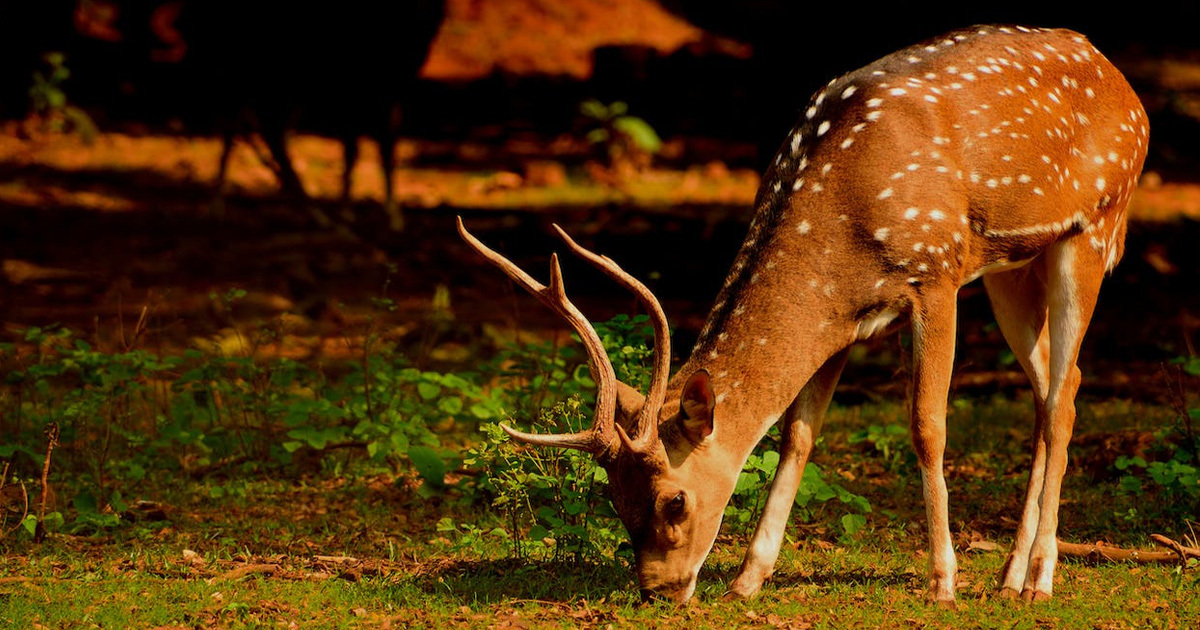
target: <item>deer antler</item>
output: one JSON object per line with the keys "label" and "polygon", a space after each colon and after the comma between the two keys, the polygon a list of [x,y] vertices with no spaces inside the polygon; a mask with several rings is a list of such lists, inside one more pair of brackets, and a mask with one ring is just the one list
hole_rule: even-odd
{"label": "deer antler", "polygon": [[489,248],[467,231],[460,216],[456,224],[460,236],[479,253],[491,262],[517,283],[567,320],[583,342],[592,375],[598,386],[596,409],[591,429],[571,434],[535,434],[519,431],[502,424],[502,428],[515,440],[532,445],[572,448],[590,453],[602,462],[616,456],[612,448],[615,444],[616,377],[613,367],[595,330],[591,324],[566,296],[557,255],[552,254],[549,286],[543,285],[506,258]]}
{"label": "deer antler", "polygon": [[670,333],[665,313],[656,297],[645,285],[624,270],[614,261],[606,256],[598,255],[580,246],[558,225],[554,223],[553,228],[573,252],[593,265],[634,294],[650,314],[655,338],[654,364],[648,396],[634,423],[632,440],[618,424],[617,429],[625,447],[636,453],[646,453],[658,438],[658,418],[664,402],[670,367]]}

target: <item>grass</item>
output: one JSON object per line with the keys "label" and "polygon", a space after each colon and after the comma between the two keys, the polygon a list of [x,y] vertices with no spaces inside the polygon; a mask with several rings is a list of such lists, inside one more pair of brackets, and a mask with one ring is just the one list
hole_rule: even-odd
{"label": "grass", "polygon": [[841,628],[854,627],[985,628],[1190,628],[1200,617],[1193,578],[1170,567],[1085,566],[1071,563],[1061,567],[1055,600],[1034,606],[992,599],[991,579],[1001,564],[1000,553],[962,554],[958,609],[932,609],[921,600],[923,566],[914,554],[852,549],[820,550],[786,549],[776,579],[752,602],[724,602],[718,598],[737,565],[733,546],[721,544],[697,592],[703,603],[678,608],[665,605],[636,606],[628,574],[613,567],[546,565],[474,558],[438,558],[390,563],[379,574],[303,577],[298,573],[228,577],[233,571],[207,578],[193,575],[195,568],[161,547],[79,555],[66,547],[46,551],[39,559],[25,559],[22,580],[2,582],[0,620],[12,628],[290,627],[406,627],[461,628],[512,627],[640,627],[644,626]]}
{"label": "grass", "polygon": [[[430,497],[413,478],[365,470],[290,478],[238,477],[198,480],[148,478],[129,496],[155,502],[162,512],[147,520],[127,517],[119,527],[85,535],[54,534],[41,546],[13,534],[0,541],[0,628],[246,628],[269,627],[374,628],[774,627],[779,628],[1194,628],[1200,621],[1197,575],[1173,566],[1090,565],[1068,561],[1059,566],[1054,600],[1034,605],[994,600],[994,582],[1005,552],[968,550],[972,541],[1010,542],[1024,481],[1030,407],[1026,399],[998,397],[959,400],[952,411],[948,469],[952,522],[961,567],[957,610],[931,608],[922,601],[925,573],[923,508],[905,437],[884,457],[868,443],[849,444],[848,435],[863,428],[904,422],[901,402],[834,407],[817,461],[825,469],[835,471],[850,490],[868,497],[873,508],[864,531],[847,537],[836,528],[837,506],[827,505],[809,522],[792,522],[775,578],[749,603],[720,600],[740,563],[746,532],[727,530],[718,540],[690,606],[638,605],[633,577],[623,557],[596,562],[554,563],[508,557],[506,541],[486,537],[469,543],[434,528],[440,517],[487,522],[498,519],[454,487]],[[1186,534],[1187,506],[1153,505],[1154,500],[1117,493],[1115,480],[1095,480],[1079,466],[1072,466],[1064,492],[1062,537],[1081,541],[1102,538],[1127,546],[1148,546],[1148,533]],[[1082,401],[1079,430],[1106,431],[1114,427],[1151,429],[1171,422],[1170,408],[1119,401]],[[1082,462],[1099,454],[1078,449],[1071,454]],[[1121,518],[1131,507],[1141,509],[1136,521]]]}

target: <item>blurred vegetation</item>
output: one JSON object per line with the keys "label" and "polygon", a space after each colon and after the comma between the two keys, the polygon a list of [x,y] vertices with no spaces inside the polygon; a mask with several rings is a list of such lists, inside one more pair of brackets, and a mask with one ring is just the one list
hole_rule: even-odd
{"label": "blurred vegetation", "polygon": [[70,102],[66,92],[67,82],[72,74],[66,65],[66,54],[59,52],[49,52],[42,55],[43,67],[32,74],[32,84],[29,89],[30,111],[37,123],[51,133],[78,133],[86,144],[93,143],[100,131],[86,111]]}

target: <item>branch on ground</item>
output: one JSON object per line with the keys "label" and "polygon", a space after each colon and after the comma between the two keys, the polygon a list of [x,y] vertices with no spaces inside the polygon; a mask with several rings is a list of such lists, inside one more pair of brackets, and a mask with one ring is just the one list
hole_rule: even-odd
{"label": "branch on ground", "polygon": [[1190,559],[1200,559],[1200,549],[1183,545],[1162,535],[1154,534],[1151,538],[1161,546],[1166,547],[1170,551],[1158,551],[1127,549],[1104,543],[1083,544],[1058,541],[1058,554],[1060,558],[1079,558],[1095,563],[1108,563],[1125,562],[1139,564],[1153,564],[1170,563],[1185,564]]}

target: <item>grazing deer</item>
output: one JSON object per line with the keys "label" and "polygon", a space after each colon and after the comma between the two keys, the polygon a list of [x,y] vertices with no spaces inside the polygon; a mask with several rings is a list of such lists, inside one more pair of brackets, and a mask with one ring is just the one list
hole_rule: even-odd
{"label": "grazing deer", "polygon": [[913,331],[912,437],[919,464],[928,523],[930,570],[928,598],[937,603],[953,603],[957,571],[951,536],[943,466],[947,402],[956,338],[956,297],[960,287],[981,276],[1002,332],[1033,385],[1036,415],[1032,470],[1014,545],[1000,577],[1002,595],[1037,600],[1052,596],[1059,500],[1080,377],[1076,358],[1104,276],[1122,257],[1128,204],[1147,151],[1147,120],[1142,106],[1122,75],[1084,37],[1072,31],[986,26],[951,33],[893,54],[829,83],[812,100],[766,174],[751,227],[689,359],[670,380],[667,320],[653,295],[612,261],[583,249],[559,230],[568,247],[632,291],[651,314],[657,338],[652,381],[647,397],[618,381],[591,325],[566,298],[556,258],[547,288],[459,228],[463,239],[563,316],[582,337],[599,390],[593,427],[572,435],[540,435],[505,429],[519,442],[589,451],[608,471],[614,504],[636,550],[636,572],[643,593],[682,602],[691,596],[743,464],[770,426],[782,421],[781,459],[760,520],[730,594],[752,597],[773,571],[794,495],[850,347],[907,313]]}

